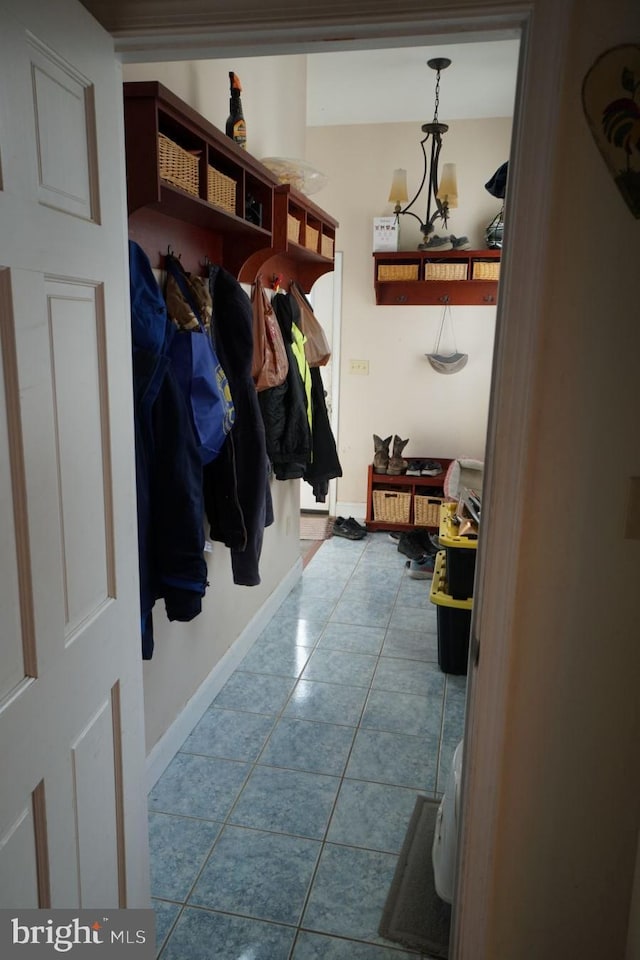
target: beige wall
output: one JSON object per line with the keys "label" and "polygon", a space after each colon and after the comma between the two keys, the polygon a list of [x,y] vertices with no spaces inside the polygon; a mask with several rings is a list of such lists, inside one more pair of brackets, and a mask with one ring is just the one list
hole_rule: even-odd
{"label": "beige wall", "polygon": [[[495,307],[455,307],[451,310],[458,350],[469,354],[468,364],[458,375],[442,376],[432,369],[423,355],[433,349],[443,310],[435,306],[406,307],[376,306],[374,297],[372,247],[373,217],[392,214],[392,205],[387,202],[393,168],[407,167],[409,187],[417,188],[421,176],[420,123],[308,128],[306,158],[329,176],[329,184],[313,198],[340,221],[336,247],[344,252],[339,450],[344,476],[338,482],[338,501],[349,503],[365,502],[367,466],[373,457],[373,432],[383,437],[394,434],[410,439],[404,454],[437,457],[469,456],[482,458],[484,454],[495,321]],[[511,119],[455,121],[445,139],[441,159],[457,163],[460,203],[449,222],[449,231],[457,235],[468,235],[473,246],[482,247],[484,228],[500,209],[500,203],[486,192],[483,185],[509,154]],[[401,218],[401,249],[415,249],[421,238],[412,218]],[[369,377],[348,372],[350,359],[369,360]]]}
{"label": "beige wall", "polygon": [[217,60],[204,60],[171,63],[129,64],[123,67],[124,81],[158,80],[187,102],[217,128],[224,130],[229,110],[229,71],[236,71],[243,85],[242,102],[247,128],[247,150],[259,159],[272,156],[303,157],[305,149],[306,101],[306,55],[286,57],[241,58],[233,57]]}

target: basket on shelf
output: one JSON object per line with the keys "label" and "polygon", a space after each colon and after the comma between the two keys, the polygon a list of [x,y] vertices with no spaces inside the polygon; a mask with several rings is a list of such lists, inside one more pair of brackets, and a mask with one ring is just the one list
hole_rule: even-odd
{"label": "basket on shelf", "polygon": [[407,493],[389,490],[374,490],[372,493],[374,520],[395,523],[408,523],[410,514],[411,494]]}
{"label": "basket on shelf", "polygon": [[467,264],[464,262],[431,262],[427,261],[425,264],[425,280],[456,281],[467,279]]}
{"label": "basket on shelf", "polygon": [[323,234],[321,237],[321,254],[325,257],[331,259],[334,255],[334,239]]}
{"label": "basket on shelf", "polygon": [[316,229],[307,224],[305,231],[305,246],[309,249],[317,252],[318,248],[319,230]]}
{"label": "basket on shelf", "polygon": [[207,173],[208,181],[207,198],[209,202],[221,207],[230,213],[236,214],[236,182],[231,178],[223,174],[212,166],[208,164]]}
{"label": "basket on shelf", "polygon": [[184,149],[163,134],[158,133],[159,174],[160,178],[184,190],[194,196],[199,196],[199,152],[193,153]]}
{"label": "basket on shelf", "polygon": [[287,239],[298,244],[300,241],[300,237],[301,221],[294,216],[287,214]]}
{"label": "basket on shelf", "polygon": [[490,280],[495,281],[499,280],[500,270],[500,261],[474,261],[472,268],[472,279],[477,280]]}
{"label": "basket on shelf", "polygon": [[378,281],[410,281],[418,279],[418,263],[414,264],[379,264],[378,267],[377,277]]}
{"label": "basket on shelf", "polygon": [[414,522],[416,526],[420,526],[439,527],[440,519],[440,508],[444,498],[420,495],[416,494],[414,498]]}

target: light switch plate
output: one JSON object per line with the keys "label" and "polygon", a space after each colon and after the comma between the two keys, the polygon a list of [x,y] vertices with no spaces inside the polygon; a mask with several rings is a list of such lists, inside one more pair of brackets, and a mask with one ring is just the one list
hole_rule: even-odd
{"label": "light switch plate", "polygon": [[363,360],[351,359],[350,361],[349,372],[353,374],[369,375],[369,360]]}

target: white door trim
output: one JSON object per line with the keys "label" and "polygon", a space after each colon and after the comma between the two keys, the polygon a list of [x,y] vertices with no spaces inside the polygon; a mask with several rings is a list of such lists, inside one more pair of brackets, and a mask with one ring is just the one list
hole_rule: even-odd
{"label": "white door trim", "polygon": [[[451,960],[490,960],[488,927],[492,904],[492,857],[498,830],[500,787],[508,773],[504,768],[503,751],[512,650],[512,629],[519,582],[519,564],[528,492],[534,480],[530,463],[533,432],[531,390],[538,368],[537,339],[547,294],[537,278],[548,277],[547,260],[551,255],[547,226],[552,202],[552,174],[556,151],[557,99],[568,49],[569,0],[531,0],[525,3],[482,0],[432,5],[406,3],[389,19],[388,4],[382,12],[373,1],[352,11],[348,40],[335,39],[341,21],[328,12],[291,29],[260,23],[237,4],[237,21],[224,23],[215,36],[205,27],[182,38],[178,59],[237,55],[244,56],[338,49],[371,48],[406,43],[414,45],[435,36],[446,41],[481,39],[505,30],[520,30],[524,39],[510,167],[512,188],[509,194],[507,244],[503,257],[492,383],[483,510],[485,520],[478,561],[478,591],[472,629],[483,641],[480,668],[471,680],[467,714],[460,869],[452,937]],[[130,32],[116,41],[125,61],[176,59],[175,30],[169,39]]]}

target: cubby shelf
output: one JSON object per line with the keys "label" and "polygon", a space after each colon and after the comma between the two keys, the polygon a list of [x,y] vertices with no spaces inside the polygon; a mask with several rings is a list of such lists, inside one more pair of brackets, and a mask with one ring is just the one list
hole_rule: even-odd
{"label": "cubby shelf", "polygon": [[[127,190],[130,236],[142,243],[152,259],[170,247],[184,254],[183,263],[191,270],[205,257],[220,264],[244,282],[253,282],[258,273],[281,275],[283,282],[295,278],[306,291],[321,274],[333,270],[336,221],[307,198],[279,180],[269,169],[239,146],[158,81],[124,83],[124,105]],[[163,136],[180,149],[193,177],[181,186],[161,162],[159,143]],[[211,171],[231,188],[229,195],[211,202]],[[301,224],[300,244],[287,240],[287,215],[294,215]],[[309,239],[316,230],[316,243]]]}
{"label": "cubby shelf", "polygon": [[[443,497],[443,486],[446,473],[451,463],[450,459],[436,458],[442,467],[442,472],[435,476],[423,476],[391,475],[375,473],[372,464],[368,465],[367,488],[366,525],[368,530],[410,531],[416,529],[415,518],[415,496],[426,496]],[[409,518],[405,524],[375,517],[373,491],[399,491],[409,494],[411,499],[409,513]],[[432,527],[437,529],[438,523],[434,523]]]}
{"label": "cubby shelf", "polygon": [[[377,305],[476,305],[491,306],[497,303],[499,264],[502,251],[494,249],[475,250],[378,252],[373,254],[374,262],[374,285]],[[448,264],[466,274],[462,279],[427,279],[428,265],[433,265],[435,274],[445,274]],[[386,273],[388,277],[394,273],[412,275],[410,279],[379,279]],[[494,277],[490,279],[476,279],[480,270]]]}

